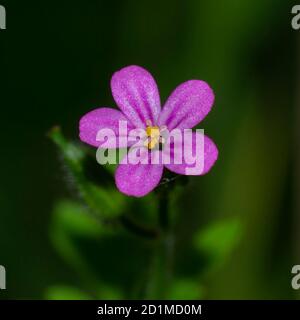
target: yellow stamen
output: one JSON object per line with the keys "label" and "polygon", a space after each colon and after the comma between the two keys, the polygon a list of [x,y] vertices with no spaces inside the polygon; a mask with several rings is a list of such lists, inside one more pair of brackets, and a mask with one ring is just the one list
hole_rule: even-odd
{"label": "yellow stamen", "polygon": [[146,130],[147,138],[144,144],[144,145],[150,149],[153,149],[160,141],[160,128],[157,126],[152,126],[152,125],[151,121],[146,121],[147,125]]}

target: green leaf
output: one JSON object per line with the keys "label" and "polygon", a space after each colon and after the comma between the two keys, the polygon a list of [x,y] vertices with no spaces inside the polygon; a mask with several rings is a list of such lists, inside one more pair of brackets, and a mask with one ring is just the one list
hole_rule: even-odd
{"label": "green leaf", "polygon": [[89,288],[96,293],[99,299],[121,299],[125,294],[127,298],[131,298],[131,288],[135,285],[135,281],[147,267],[149,254],[151,249],[148,242],[138,241],[136,237],[126,232],[121,228],[111,228],[98,222],[93,216],[89,216],[88,209],[76,203],[69,201],[62,201],[56,205],[54,209],[52,222],[50,226],[50,236],[53,244],[60,256],[78,275],[85,287]]}
{"label": "green leaf", "polygon": [[217,222],[209,226],[205,229],[196,233],[194,240],[195,248],[203,255],[208,259],[208,263],[211,268],[216,267],[225,262],[225,261],[239,242],[241,238],[242,232],[242,224],[237,218],[233,218],[222,221]]}
{"label": "green leaf", "polygon": [[[94,213],[106,219],[118,216],[123,212],[125,204],[127,198],[116,190],[115,185],[110,186],[104,185],[105,176],[102,176],[103,181],[101,181],[101,177],[99,177],[100,183],[96,183],[87,177],[85,170],[85,161],[88,157],[88,151],[83,147],[73,142],[68,141],[63,135],[59,127],[55,127],[50,131],[49,136],[51,140],[55,143],[63,157],[63,159],[74,179],[74,182],[82,198]],[[107,172],[111,175],[113,168],[110,166],[99,166],[99,170],[96,171],[100,173],[100,169],[107,168]],[[95,155],[94,163],[97,164]]]}
{"label": "green leaf", "polygon": [[180,279],[174,280],[174,281],[171,287],[170,292],[169,299],[180,300],[198,299],[202,299],[204,295],[204,290],[202,286],[196,280],[190,279],[185,279]]}
{"label": "green leaf", "polygon": [[111,233],[110,229],[106,228],[93,217],[89,213],[87,209],[76,203],[69,201],[61,201],[55,206],[49,232],[50,234],[50,238],[56,250],[69,266],[71,266],[86,283],[88,286],[97,290],[99,284],[97,278],[84,258],[74,242],[74,238],[89,238],[93,237],[93,241],[106,233]]}
{"label": "green leaf", "polygon": [[69,286],[63,285],[56,285],[48,288],[45,294],[46,299],[51,300],[91,300],[92,298],[91,296],[85,293],[77,288]]}
{"label": "green leaf", "polygon": [[102,284],[100,288],[100,290],[97,296],[98,299],[105,300],[120,300],[124,298],[122,294],[120,289],[114,286]]}
{"label": "green leaf", "polygon": [[100,290],[100,292],[95,294],[95,296],[91,296],[91,295],[78,288],[72,286],[66,285],[55,285],[51,286],[46,290],[45,295],[46,300],[90,300],[94,299],[115,300],[119,300],[123,298],[121,292],[117,289],[111,286],[106,285],[102,284]]}
{"label": "green leaf", "polygon": [[71,201],[61,201],[55,206],[53,214],[53,224],[58,228],[64,229],[65,232],[70,233],[76,234],[80,236],[84,236],[89,237],[98,236],[104,233],[108,233],[109,229],[104,227],[98,220],[89,213],[87,208],[85,208],[81,205]]}

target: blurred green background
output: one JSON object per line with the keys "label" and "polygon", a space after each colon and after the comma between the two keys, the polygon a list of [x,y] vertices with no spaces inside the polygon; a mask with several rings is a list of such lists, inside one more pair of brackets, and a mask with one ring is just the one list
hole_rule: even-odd
{"label": "blurred green background", "polygon": [[[195,0],[138,1],[134,0],[112,1],[27,1],[1,0],[7,11],[7,30],[0,32],[1,179],[0,190],[0,262],[7,269],[7,291],[0,291],[0,299],[87,298],[153,298],[260,299],[297,298],[297,292],[291,288],[291,267],[300,263],[300,215],[299,134],[299,48],[300,32],[291,28],[291,9],[295,2],[278,0],[211,1]],[[75,165],[82,166],[80,155],[76,158],[77,147],[68,141],[78,141],[78,122],[81,116],[95,107],[114,105],[108,82],[113,72],[130,64],[141,65],[150,71],[157,80],[163,102],[179,83],[194,78],[206,80],[216,92],[216,106],[200,126],[218,145],[220,155],[217,164],[207,176],[191,178],[188,183],[174,190],[172,200],[174,211],[172,274],[167,293],[159,290],[160,277],[169,278],[168,269],[154,252],[160,252],[160,244],[98,224],[81,202],[74,184],[74,178],[62,159],[67,148],[75,149]],[[125,206],[132,217],[147,225],[154,225],[157,217],[157,201],[154,195],[138,200],[125,199],[104,185],[98,193],[112,198],[116,208],[109,210],[105,201],[100,200],[100,212],[114,216]],[[67,139],[58,150],[46,134],[55,125],[59,125]],[[94,168],[96,184],[110,173],[99,167],[99,172]]]}

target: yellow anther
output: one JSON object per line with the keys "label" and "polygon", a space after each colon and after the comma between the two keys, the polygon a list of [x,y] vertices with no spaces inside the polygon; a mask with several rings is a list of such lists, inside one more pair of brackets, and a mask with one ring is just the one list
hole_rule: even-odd
{"label": "yellow anther", "polygon": [[146,133],[148,137],[154,138],[158,138],[160,135],[160,131],[159,127],[156,126],[152,127],[148,126],[146,129]]}
{"label": "yellow anther", "polygon": [[146,122],[147,123],[146,132],[147,138],[144,144],[144,145],[150,149],[153,149],[160,141],[160,128],[157,126],[152,126],[151,120]]}

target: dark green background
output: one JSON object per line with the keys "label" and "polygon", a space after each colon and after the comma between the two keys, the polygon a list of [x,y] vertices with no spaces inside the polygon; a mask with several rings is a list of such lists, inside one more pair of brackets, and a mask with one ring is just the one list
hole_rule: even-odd
{"label": "dark green background", "polygon": [[[206,177],[192,178],[180,199],[182,228],[188,231],[195,225],[199,226],[231,216],[240,217],[245,225],[245,231],[239,245],[222,268],[207,280],[207,298],[293,298],[297,296],[290,286],[292,265],[300,263],[299,240],[300,225],[299,214],[299,165],[297,132],[299,128],[299,53],[298,49],[300,32],[291,29],[291,10],[293,2],[279,0],[209,1],[199,0],[177,1],[173,0],[75,1],[2,1],[7,10],[7,30],[0,32],[1,184],[0,195],[0,263],[7,268],[7,291],[0,291],[0,298],[44,298],[47,287],[61,283],[80,287],[81,283],[77,275],[59,256],[49,240],[49,226],[53,206],[57,199],[76,196],[68,190],[55,147],[45,135],[53,125],[60,125],[68,138],[77,139],[79,116],[96,107],[114,105],[109,86],[111,74],[125,65],[136,64],[147,68],[157,80],[163,102],[177,84],[192,78],[203,79],[211,85],[216,95],[216,102],[213,110],[201,125],[219,146],[220,155],[217,164]],[[94,259],[101,259],[101,251],[94,251]]]}

